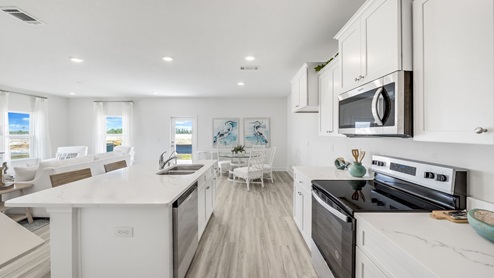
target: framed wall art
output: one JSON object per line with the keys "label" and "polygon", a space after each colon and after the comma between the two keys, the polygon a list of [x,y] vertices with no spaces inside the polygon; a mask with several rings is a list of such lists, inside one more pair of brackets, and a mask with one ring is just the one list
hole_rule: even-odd
{"label": "framed wall art", "polygon": [[244,143],[247,148],[254,145],[264,145],[269,148],[270,144],[270,122],[269,118],[245,118],[244,121]]}
{"label": "framed wall art", "polygon": [[236,145],[239,143],[238,138],[239,137],[238,133],[239,119],[237,118],[213,118],[213,147],[217,147],[217,144],[228,146]]}

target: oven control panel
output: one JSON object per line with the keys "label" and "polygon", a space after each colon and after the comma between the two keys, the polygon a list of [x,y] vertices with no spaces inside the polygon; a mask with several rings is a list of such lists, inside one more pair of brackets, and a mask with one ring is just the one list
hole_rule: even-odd
{"label": "oven control panel", "polygon": [[466,178],[466,170],[450,166],[424,162],[392,157],[376,155],[373,155],[371,168],[373,171],[391,176],[427,187],[433,189],[450,194],[454,194],[457,175],[461,174],[462,178]]}

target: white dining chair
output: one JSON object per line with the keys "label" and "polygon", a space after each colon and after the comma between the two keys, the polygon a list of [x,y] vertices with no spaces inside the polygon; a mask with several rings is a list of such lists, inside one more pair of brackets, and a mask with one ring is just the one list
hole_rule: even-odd
{"label": "white dining chair", "polygon": [[217,151],[218,169],[218,175],[222,175],[224,173],[229,173],[229,172],[231,168],[231,161],[230,159],[220,158],[221,154],[224,154],[231,153],[231,146],[226,146],[218,144],[217,145]]}
{"label": "white dining chair", "polygon": [[[253,148],[250,152],[249,159],[246,167],[240,167],[233,170],[233,183],[235,186],[239,178],[244,179],[247,185],[247,191],[250,191],[250,183],[260,183],[264,187],[263,177],[263,173],[264,161],[265,153],[263,148]],[[258,180],[259,178],[260,182],[254,182],[254,180]]]}
{"label": "white dining chair", "polygon": [[274,179],[273,175],[272,166],[274,159],[276,151],[276,147],[272,147],[269,150],[269,154],[266,156],[266,160],[264,164],[263,171],[264,175],[268,175],[271,181],[271,183],[274,183]]}

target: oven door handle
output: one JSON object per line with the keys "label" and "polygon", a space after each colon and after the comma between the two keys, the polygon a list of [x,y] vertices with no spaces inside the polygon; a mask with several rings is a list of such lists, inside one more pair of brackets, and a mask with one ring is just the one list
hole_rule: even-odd
{"label": "oven door handle", "polygon": [[373,97],[372,102],[372,115],[377,125],[381,126],[383,125],[383,121],[382,120],[379,116],[378,111],[378,106],[377,108],[379,97],[383,91],[383,87],[380,87],[376,92]]}
{"label": "oven door handle", "polygon": [[348,216],[342,213],[330,206],[326,203],[313,191],[312,190],[312,195],[315,200],[328,211],[332,214],[337,217],[343,221],[347,223],[351,222],[351,218]]}

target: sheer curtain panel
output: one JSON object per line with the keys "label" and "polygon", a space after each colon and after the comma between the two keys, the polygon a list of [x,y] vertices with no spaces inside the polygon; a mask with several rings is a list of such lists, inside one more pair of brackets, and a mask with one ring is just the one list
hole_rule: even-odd
{"label": "sheer curtain panel", "polygon": [[123,130],[122,139],[122,145],[125,146],[132,146],[133,140],[133,102],[122,102],[122,125]]}
{"label": "sheer curtain panel", "polygon": [[5,152],[3,156],[3,160],[5,161],[10,160],[10,150],[7,138],[8,134],[8,99],[9,93],[7,92],[0,91],[0,124],[1,132],[0,141],[0,152]]}
{"label": "sheer curtain panel", "polygon": [[52,157],[51,152],[51,145],[49,133],[48,118],[48,99],[36,97],[34,106],[33,119],[33,157],[38,158],[41,160],[48,159]]}
{"label": "sheer curtain panel", "polygon": [[94,153],[99,153],[106,152],[106,117],[104,103],[102,102],[94,102],[93,106],[94,114],[94,119],[93,142],[93,149]]}

